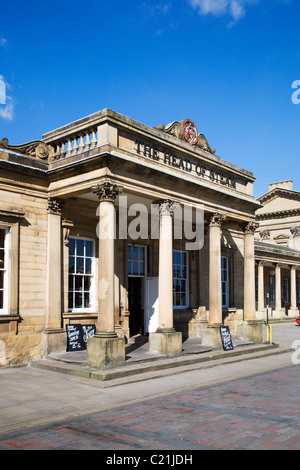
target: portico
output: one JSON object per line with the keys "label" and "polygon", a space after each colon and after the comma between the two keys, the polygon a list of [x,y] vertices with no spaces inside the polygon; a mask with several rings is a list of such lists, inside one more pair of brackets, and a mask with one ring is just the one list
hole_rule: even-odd
{"label": "portico", "polygon": [[[104,368],[118,367],[125,362],[125,343],[134,335],[149,335],[150,349],[170,357],[181,355],[182,338],[198,336],[204,344],[212,343],[220,345],[219,326],[225,324],[230,325],[232,336],[249,338],[260,342],[260,325],[256,322],[254,243],[255,211],[259,205],[254,201],[252,189],[254,178],[251,173],[227,162],[216,155],[203,134],[199,134],[194,123],[197,138],[193,140],[186,130],[191,128],[191,121],[187,120],[151,128],[112,111],[106,109],[43,135],[43,143],[49,151],[47,159],[41,162],[43,174],[43,195],[47,197],[47,234],[45,318],[42,335],[44,355],[56,350],[63,350],[66,344],[65,329],[67,324],[96,325],[96,335],[87,342],[88,363],[93,367]],[[33,157],[23,156],[24,161],[31,161]],[[22,307],[22,285],[20,311]]]}

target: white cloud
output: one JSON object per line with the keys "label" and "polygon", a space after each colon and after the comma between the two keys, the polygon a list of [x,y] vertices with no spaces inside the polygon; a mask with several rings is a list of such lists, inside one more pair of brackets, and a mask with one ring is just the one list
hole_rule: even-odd
{"label": "white cloud", "polygon": [[197,10],[200,15],[206,15],[210,14],[216,16],[228,15],[232,17],[232,22],[229,24],[232,24],[240,19],[245,15],[246,11],[246,5],[253,4],[257,3],[257,0],[187,0],[195,10]]}
{"label": "white cloud", "polygon": [[7,44],[7,40],[5,38],[1,37],[0,38],[0,46],[5,46]]}
{"label": "white cloud", "polygon": [[8,96],[6,98],[6,105],[4,106],[0,106],[0,118],[6,119],[9,120],[13,120],[14,114],[14,103],[12,98]]}
{"label": "white cloud", "polygon": [[154,4],[153,2],[143,2],[141,6],[146,16],[151,17],[155,16],[158,14],[164,14],[164,15],[168,14],[171,8],[172,4],[171,2],[165,3],[158,3]]}
{"label": "white cloud", "polygon": [[12,120],[14,116],[14,102],[12,97],[7,95],[7,90],[11,88],[10,87],[8,83],[6,82],[4,77],[0,74],[0,118],[6,119],[8,120]]}

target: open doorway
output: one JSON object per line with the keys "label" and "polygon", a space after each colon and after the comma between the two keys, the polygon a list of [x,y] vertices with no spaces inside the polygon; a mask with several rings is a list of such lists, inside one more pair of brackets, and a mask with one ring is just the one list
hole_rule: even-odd
{"label": "open doorway", "polygon": [[147,254],[147,248],[142,245],[132,245],[128,244],[128,288],[129,310],[130,311],[129,322],[130,336],[140,335],[144,335],[144,280],[147,270],[146,266]]}
{"label": "open doorway", "polygon": [[129,303],[129,307],[130,315],[129,320],[130,336],[133,336],[144,333],[143,329],[143,317],[144,315],[142,307],[142,277],[129,277],[128,282]]}

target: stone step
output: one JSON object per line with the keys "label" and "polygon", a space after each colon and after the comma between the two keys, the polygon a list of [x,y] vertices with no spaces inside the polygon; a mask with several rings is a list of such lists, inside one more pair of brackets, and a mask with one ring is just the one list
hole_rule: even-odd
{"label": "stone step", "polygon": [[293,350],[281,348],[275,344],[265,344],[261,345],[253,345],[244,347],[240,347],[236,350],[226,352],[218,350],[200,354],[183,355],[175,358],[166,358],[148,362],[140,363],[127,363],[123,366],[118,368],[102,370],[90,367],[85,364],[68,363],[51,359],[34,360],[30,362],[29,366],[35,368],[66,374],[88,379],[102,381],[104,387],[154,378],[162,376],[178,374],[179,373],[204,367],[212,367],[220,363],[230,363],[260,357],[288,352]]}

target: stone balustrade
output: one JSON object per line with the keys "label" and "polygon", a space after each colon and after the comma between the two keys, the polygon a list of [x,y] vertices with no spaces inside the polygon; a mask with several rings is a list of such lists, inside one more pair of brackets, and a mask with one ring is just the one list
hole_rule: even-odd
{"label": "stone balustrade", "polygon": [[82,130],[77,133],[53,142],[48,143],[50,150],[50,159],[51,161],[60,159],[76,155],[94,148],[98,146],[98,134],[97,129],[87,129],[83,131]]}

